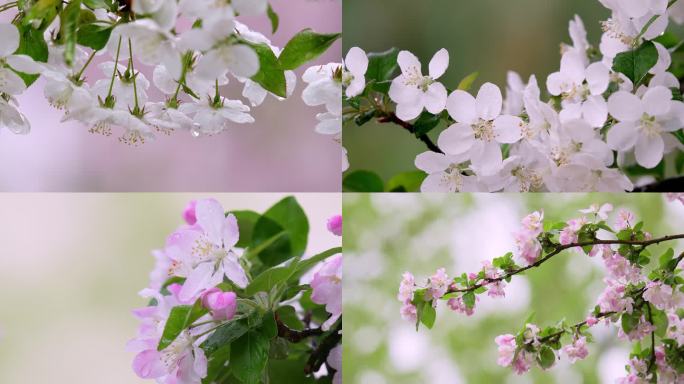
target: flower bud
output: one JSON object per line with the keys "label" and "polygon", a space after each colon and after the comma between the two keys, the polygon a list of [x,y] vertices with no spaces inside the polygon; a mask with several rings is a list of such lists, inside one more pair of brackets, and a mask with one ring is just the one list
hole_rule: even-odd
{"label": "flower bud", "polygon": [[332,233],[337,236],[342,236],[342,216],[340,215],[336,215],[328,219],[327,225],[327,229]]}
{"label": "flower bud", "polygon": [[224,292],[217,288],[212,288],[201,294],[201,299],[203,306],[211,311],[215,320],[229,320],[233,318],[235,314],[237,305],[237,295],[233,292]]}
{"label": "flower bud", "polygon": [[192,225],[193,225],[197,222],[195,210],[197,202],[197,201],[193,200],[189,202],[184,210],[183,214],[183,218],[187,224]]}

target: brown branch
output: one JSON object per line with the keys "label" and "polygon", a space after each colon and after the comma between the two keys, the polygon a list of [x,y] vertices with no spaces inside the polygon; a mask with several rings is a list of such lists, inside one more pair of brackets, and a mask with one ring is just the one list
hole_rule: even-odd
{"label": "brown branch", "polygon": [[393,123],[398,125],[402,127],[414,135],[427,146],[429,150],[435,152],[439,153],[443,153],[435,143],[431,140],[427,134],[416,134],[415,126],[398,118],[394,112],[390,112],[382,116],[377,120],[381,123]]}
{"label": "brown branch", "polygon": [[280,319],[279,315],[277,313],[275,317],[278,331],[278,336],[284,338],[293,343],[297,343],[309,337],[316,336],[323,334],[323,331],[319,328],[306,329],[302,331],[293,330],[285,325]]}
{"label": "brown branch", "polygon": [[592,241],[562,245],[557,245],[556,249],[538,260],[534,263],[529,265],[507,273],[497,278],[483,279],[482,282],[466,288],[456,289],[449,288],[447,293],[463,293],[475,290],[492,283],[502,281],[532,268],[537,267],[563,251],[571,248],[605,244],[606,245],[616,244],[639,245],[645,247],[667,241],[678,239],[684,239],[684,234],[677,234],[654,239],[641,241],[625,240],[601,240],[597,239]]}
{"label": "brown branch", "polygon": [[335,329],[330,332],[312,352],[305,366],[305,373],[310,374],[319,370],[320,368],[326,361],[330,351],[340,343],[342,336],[340,332],[342,328],[341,318]]}
{"label": "brown branch", "polygon": [[[543,343],[544,342],[555,338],[563,335],[566,331],[567,330],[563,329],[562,330],[552,334],[539,339],[539,341]],[[598,314],[595,318],[598,320],[604,318],[609,317],[615,314],[615,312],[603,312]],[[580,322],[569,327],[570,328],[578,329],[582,326],[586,324],[588,322],[585,320],[581,322]]]}

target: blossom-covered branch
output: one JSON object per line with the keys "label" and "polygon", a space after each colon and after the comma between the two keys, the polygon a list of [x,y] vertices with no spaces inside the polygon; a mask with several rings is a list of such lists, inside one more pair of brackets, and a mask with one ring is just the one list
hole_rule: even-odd
{"label": "blossom-covered branch", "polygon": [[[684,2],[599,0],[613,15],[602,23],[603,33],[600,44],[591,46],[582,20],[578,17],[570,22],[571,45],[562,44],[560,69],[548,76],[542,85],[533,74],[526,83],[517,73],[509,72],[505,97],[500,88],[492,83],[484,83],[474,96],[469,93],[478,73],[470,74],[452,90],[440,82],[449,65],[450,55],[444,48],[433,55],[426,75],[419,59],[410,52],[393,49],[380,53],[367,54],[358,48],[352,48],[347,56],[344,120],[360,126],[373,119],[383,123],[392,122],[410,131],[429,148],[415,158],[415,166],[425,174],[411,178],[425,192],[628,191],[682,175],[684,170],[684,104],[679,80],[674,74],[680,58],[671,54],[681,47],[681,39],[673,34],[663,35],[671,19],[678,24],[684,23]],[[447,127],[439,133],[436,147],[431,144],[430,132],[441,126]],[[665,183],[669,190],[679,190],[679,184]],[[351,185],[361,190],[368,185],[354,181]],[[543,97],[544,84],[549,98]],[[352,173],[346,177],[360,180]],[[366,175],[365,180],[377,180]]]}
{"label": "blossom-covered branch", "polygon": [[[636,220],[635,216],[627,210],[619,210],[612,226],[606,222],[613,208],[609,203],[580,210],[583,216],[560,223],[545,222],[543,212],[535,212],[523,218],[521,228],[514,233],[516,250],[489,261],[485,261],[481,270],[449,278],[444,268],[439,269],[423,284],[419,284],[410,272],[404,273],[397,298],[403,303],[400,311],[403,318],[416,324],[432,328],[436,320],[436,308],[439,301],[445,301],[450,309],[470,316],[474,314],[480,295],[485,293],[492,298],[506,297],[505,287],[512,277],[543,264],[563,251],[574,250],[592,257],[601,256],[606,270],[605,287],[593,309],[583,321],[570,325],[563,320],[554,325],[540,328],[528,317],[519,333],[499,335],[495,341],[499,349],[498,365],[511,367],[518,375],[527,372],[534,364],[545,370],[552,367],[562,353],[572,362],[586,358],[589,352],[587,346],[592,340],[590,329],[600,323],[619,326],[618,337],[635,343],[626,377],[619,383],[674,383],[684,379],[684,301],[684,280],[681,264],[684,259],[684,251],[675,256],[674,248],[669,248],[657,258],[657,266],[648,270],[653,256],[648,248],[654,245],[684,239],[684,234],[655,237],[644,230],[644,223]],[[667,194],[668,200],[684,202],[684,194]],[[650,339],[649,348],[642,348],[641,341],[644,337]]]}

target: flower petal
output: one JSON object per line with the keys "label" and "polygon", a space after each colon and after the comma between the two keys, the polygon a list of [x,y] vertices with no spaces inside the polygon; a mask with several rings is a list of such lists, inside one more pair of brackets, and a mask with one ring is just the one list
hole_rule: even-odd
{"label": "flower petal", "polygon": [[352,47],[348,52],[345,61],[345,65],[348,71],[352,73],[356,77],[363,77],[367,71],[368,65],[368,59],[366,53],[361,49],[357,47]]}
{"label": "flower petal", "polygon": [[447,91],[443,84],[436,82],[429,86],[428,90],[424,94],[422,98],[426,108],[430,113],[434,114],[438,114],[442,112],[445,108],[447,100]]}
{"label": "flower petal", "polygon": [[407,50],[399,52],[397,61],[401,69],[403,75],[409,75],[416,74],[420,75],[422,74],[421,69],[421,64],[417,57]]}
{"label": "flower petal", "polygon": [[470,124],[475,122],[478,118],[476,108],[476,101],[474,97],[465,91],[460,90],[456,90],[447,98],[446,108],[450,116],[457,122]]}
{"label": "flower petal", "polygon": [[669,89],[662,86],[655,86],[657,87],[650,88],[644,95],[642,99],[643,105],[646,113],[651,116],[659,116],[667,114],[670,109],[672,97],[672,91]]}
{"label": "flower petal", "polygon": [[457,155],[465,153],[471,149],[475,141],[474,133],[470,125],[463,123],[457,123],[444,130],[439,136],[438,141],[438,145],[446,154]]}
{"label": "flower petal", "polygon": [[602,96],[589,96],[586,101],[582,105],[581,109],[582,111],[582,115],[587,122],[593,127],[598,128],[602,127],[606,121],[608,116],[608,106],[605,100]]}
{"label": "flower petal", "polygon": [[493,127],[496,136],[496,140],[500,143],[506,143],[511,144],[519,141],[522,137],[522,129],[523,123],[522,119],[516,116],[502,115],[497,118],[494,122]]}
{"label": "flower petal", "polygon": [[590,91],[592,95],[600,95],[606,91],[608,87],[610,80],[609,73],[609,69],[601,62],[597,62],[588,66],[586,70],[586,79],[588,83]]}
{"label": "flower petal", "polygon": [[661,135],[639,135],[636,144],[635,154],[638,164],[646,168],[654,168],[660,163],[663,158],[664,146],[664,142]]}
{"label": "flower petal", "polygon": [[418,155],[415,160],[415,166],[419,169],[424,171],[429,174],[432,174],[444,171],[446,169],[450,166],[450,162],[446,155],[430,151],[428,151]]}
{"label": "flower petal", "polygon": [[197,224],[202,228],[211,242],[216,245],[221,245],[223,240],[225,215],[224,210],[220,203],[213,199],[205,199],[197,202],[196,209]]}
{"label": "flower petal", "polygon": [[14,24],[6,23],[0,23],[0,36],[2,36],[2,39],[0,39],[0,57],[6,57],[12,55],[18,49],[19,45],[19,32],[17,28]]}
{"label": "flower petal", "polygon": [[608,101],[608,112],[619,121],[636,121],[641,118],[644,112],[641,100],[636,96],[630,93],[623,91],[619,91],[611,95]]}
{"label": "flower petal", "polygon": [[501,114],[503,99],[500,89],[495,85],[491,83],[485,83],[480,89],[476,98],[476,109],[479,117],[485,120],[493,120]]}
{"label": "flower petal", "polygon": [[607,134],[607,142],[611,149],[623,152],[628,150],[635,145],[637,137],[637,126],[632,122],[620,122],[611,127]]}
{"label": "flower petal", "polygon": [[429,76],[433,79],[437,79],[443,75],[446,71],[448,67],[449,63],[449,54],[447,50],[443,48],[436,53],[431,60],[429,64]]}

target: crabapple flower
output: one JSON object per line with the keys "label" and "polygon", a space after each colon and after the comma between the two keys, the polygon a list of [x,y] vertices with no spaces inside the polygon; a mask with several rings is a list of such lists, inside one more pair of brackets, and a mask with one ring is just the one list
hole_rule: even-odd
{"label": "crabapple flower", "polygon": [[314,303],[321,304],[325,304],[326,310],[331,316],[322,326],[322,330],[327,330],[338,320],[342,313],[342,255],[340,254],[329,258],[315,275],[311,283],[312,291],[311,299]]}
{"label": "crabapple flower", "polygon": [[414,296],[415,288],[415,279],[413,275],[409,272],[405,272],[402,276],[402,280],[400,284],[399,292],[398,296],[398,300],[406,303],[412,301]]}
{"label": "crabapple flower", "polygon": [[634,214],[630,211],[625,209],[621,209],[618,211],[618,215],[615,221],[615,229],[622,230],[628,228],[632,226],[636,223],[636,219]]}
{"label": "crabapple flower", "polygon": [[429,289],[428,291],[433,300],[437,300],[446,294],[448,289],[449,281],[445,268],[441,268],[436,271],[436,273],[430,277],[429,282]]}
{"label": "crabapple flower", "polygon": [[154,348],[141,351],[134,359],[133,364],[133,370],[138,376],[144,379],[157,379],[168,378],[165,382],[174,382],[180,384],[194,384],[200,382],[207,374],[207,366],[208,362],[203,350],[199,347],[193,337],[186,331],[178,336],[171,345],[161,351],[157,351],[156,346],[150,346]]}
{"label": "crabapple flower", "polygon": [[400,310],[400,312],[402,319],[411,322],[416,322],[417,320],[417,309],[413,304],[409,302],[405,302],[402,306]]}
{"label": "crabapple flower", "polygon": [[669,285],[659,282],[654,282],[652,281],[646,284],[646,289],[643,294],[644,299],[652,304],[657,308],[661,310],[670,310],[682,308],[684,305],[684,293],[675,290]]}
{"label": "crabapple flower", "polygon": [[592,214],[599,218],[603,220],[607,220],[609,213],[613,211],[613,206],[608,203],[602,205],[596,204],[592,204],[589,208],[580,210],[581,213]]}
{"label": "crabapple flower", "polygon": [[467,155],[448,155],[427,151],[417,156],[415,160],[415,164],[418,169],[425,171],[428,175],[421,185],[421,191],[426,192],[473,192],[480,189],[480,184],[476,176],[466,174],[461,164],[467,161]]}
{"label": "crabapple flower", "polygon": [[495,341],[498,347],[499,356],[497,360],[497,364],[504,367],[510,366],[514,360],[515,354],[517,348],[516,339],[514,335],[510,334],[503,334],[505,335],[500,335],[495,338]]}
{"label": "crabapple flower", "polygon": [[581,360],[585,359],[588,355],[588,350],[586,344],[586,337],[580,337],[573,340],[572,344],[564,346],[562,350],[568,357],[571,363],[574,364],[577,360]]}
{"label": "crabapple flower", "polygon": [[684,108],[684,103],[672,100],[672,91],[662,86],[655,86],[644,93],[641,98],[633,94],[623,91],[615,92],[608,100],[609,113],[619,121],[608,131],[607,142],[611,148],[620,152],[625,152],[634,148],[637,163],[646,168],[654,168],[662,159],[665,152],[665,143],[663,135],[681,128],[683,124]]}
{"label": "crabapple flower", "polygon": [[541,254],[542,248],[540,243],[537,238],[543,229],[543,211],[539,211],[526,216],[522,221],[522,228],[513,234],[517,249],[516,256],[527,264],[533,264]]}
{"label": "crabapple flower", "polygon": [[678,201],[684,204],[684,193],[666,193],[665,195],[668,201],[672,202],[677,201]]}
{"label": "crabapple flower", "polygon": [[342,348],[344,347],[340,344],[332,349],[329,353],[327,360],[328,365],[335,370],[335,374],[332,383],[335,384],[342,384],[342,355],[343,357]]}
{"label": "crabapple flower", "polygon": [[581,218],[579,219],[572,219],[568,221],[566,227],[564,227],[560,234],[559,239],[559,243],[562,245],[566,245],[578,242],[578,233],[583,226],[587,223],[585,218]]}
{"label": "crabapple flower", "polygon": [[191,117],[194,123],[193,128],[193,135],[197,136],[202,135],[215,135],[229,128],[231,122],[238,124],[254,123],[255,119],[249,114],[250,108],[239,100],[230,100],[221,96],[218,100],[203,99],[199,102],[195,103],[184,103],[179,107],[179,111]]}
{"label": "crabapple flower", "polygon": [[31,74],[36,74],[42,72],[42,66],[38,64],[29,56],[20,54],[14,54],[19,47],[20,41],[19,31],[15,25],[6,23],[0,23],[0,36],[2,39],[0,45],[0,62],[7,64],[0,67],[0,92],[10,95],[17,95],[23,92],[26,88],[24,81],[13,70]]}
{"label": "crabapple flower", "polygon": [[433,114],[441,113],[445,108],[447,100],[447,91],[442,83],[435,81],[445,73],[449,63],[449,55],[446,49],[441,49],[434,55],[429,64],[429,71],[427,76],[422,75],[421,64],[417,57],[408,51],[400,51],[397,60],[402,73],[392,81],[389,91],[389,96],[396,104],[396,114],[399,119],[406,121],[417,118],[424,109]]}
{"label": "crabapple flower", "polygon": [[452,298],[447,301],[447,306],[454,311],[470,316],[474,314],[474,307],[470,308],[466,305],[462,297],[458,297],[456,298]]}
{"label": "crabapple flower", "polygon": [[336,215],[327,220],[327,229],[332,233],[337,236],[342,236],[342,232],[343,228],[342,222],[343,220],[342,215]]}
{"label": "crabapple flower", "polygon": [[179,294],[180,300],[188,300],[196,296],[206,289],[212,288],[223,281],[224,276],[241,288],[247,287],[248,279],[238,257],[233,248],[238,241],[239,235],[237,220],[232,213],[225,217],[223,208],[216,200],[209,199],[197,201],[195,212],[197,221],[195,225],[189,228],[181,228],[168,238],[166,252],[174,261],[174,272],[179,276],[187,278]]}
{"label": "crabapple flower", "polygon": [[342,104],[340,100],[342,96],[342,81],[343,74],[342,65],[338,63],[329,63],[325,65],[310,67],[305,72],[302,78],[304,82],[308,84],[302,94],[302,98],[305,103],[310,106],[314,106],[325,105],[327,112],[318,114],[317,119],[320,121],[316,128],[317,133],[336,135],[341,133],[342,127]]}
{"label": "crabapple flower", "polygon": [[365,87],[365,75],[368,68],[368,59],[365,52],[361,49],[357,47],[352,47],[348,52],[343,64],[344,67],[342,75],[342,85],[346,88],[345,93],[348,98],[354,97],[362,93]]}
{"label": "crabapple flower", "polygon": [[494,174],[503,167],[503,159],[500,144],[511,144],[521,140],[523,123],[519,117],[507,115],[501,115],[502,107],[502,94],[498,87],[490,83],[486,83],[480,89],[476,98],[464,91],[458,90],[449,95],[446,105],[447,110],[456,123],[451,126],[440,134],[438,142],[440,148],[450,155],[459,155],[467,153],[474,169],[484,175]]}

